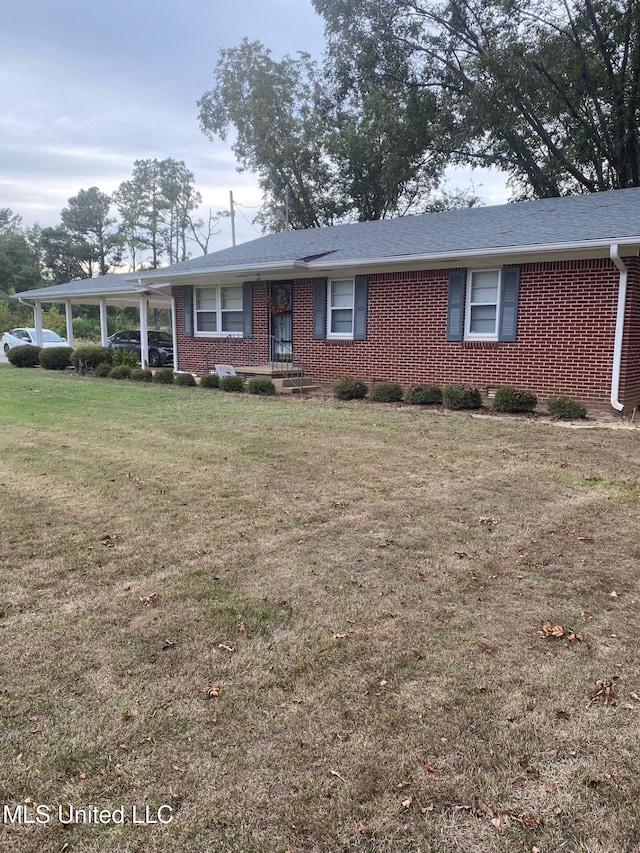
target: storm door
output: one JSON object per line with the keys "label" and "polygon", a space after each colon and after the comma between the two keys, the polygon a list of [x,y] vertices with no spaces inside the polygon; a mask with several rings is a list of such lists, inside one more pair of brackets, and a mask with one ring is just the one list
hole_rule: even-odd
{"label": "storm door", "polygon": [[270,309],[270,333],[272,337],[271,342],[271,357],[273,361],[288,362],[291,358],[293,339],[292,316],[292,281],[277,281],[271,283],[269,303]]}

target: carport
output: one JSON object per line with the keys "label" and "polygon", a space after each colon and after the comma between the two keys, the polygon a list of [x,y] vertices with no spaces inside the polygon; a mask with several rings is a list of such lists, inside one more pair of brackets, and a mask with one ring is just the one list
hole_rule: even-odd
{"label": "carport", "polygon": [[107,317],[107,306],[138,308],[141,337],[141,359],[143,368],[148,366],[148,309],[170,309],[174,350],[174,369],[177,369],[177,346],[175,326],[175,304],[168,284],[151,285],[145,284],[133,273],[112,273],[107,275],[73,281],[69,283],[25,291],[12,295],[16,299],[33,308],[37,342],[42,343],[42,304],[61,304],[65,305],[66,335],[69,346],[74,346],[72,319],[72,305],[99,305],[101,344],[106,347],[108,338]]}

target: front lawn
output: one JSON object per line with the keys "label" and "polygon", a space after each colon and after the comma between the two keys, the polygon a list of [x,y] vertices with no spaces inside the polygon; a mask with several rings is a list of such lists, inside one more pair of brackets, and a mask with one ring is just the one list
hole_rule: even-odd
{"label": "front lawn", "polygon": [[[640,744],[640,578],[640,434],[636,431],[563,429],[547,424],[381,404],[254,397],[207,390],[118,382],[0,366],[0,801],[5,809],[0,844],[3,853],[138,853],[384,851],[388,853],[633,851],[640,845],[640,806],[637,761]],[[70,807],[105,819],[69,825]]]}

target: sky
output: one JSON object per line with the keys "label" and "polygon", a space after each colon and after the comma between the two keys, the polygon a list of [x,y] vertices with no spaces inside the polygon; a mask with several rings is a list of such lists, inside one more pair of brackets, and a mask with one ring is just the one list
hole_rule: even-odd
{"label": "sky", "polygon": [[[229,209],[230,190],[236,203],[236,233],[238,243],[260,235],[251,221],[262,201],[255,175],[239,172],[228,143],[208,140],[199,129],[197,101],[213,84],[213,72],[220,48],[238,45],[244,37],[260,40],[278,58],[304,49],[321,62],[324,47],[323,26],[308,0],[186,0],[170,3],[165,0],[16,0],[4,10],[0,38],[0,205],[22,215],[23,225],[56,225],[69,197],[93,186],[109,194],[131,176],[135,159],[168,158],[184,161],[195,177],[195,184],[204,199],[200,214]],[[489,172],[451,173],[446,189],[473,187],[486,205],[507,201],[504,179]],[[224,248],[231,243],[230,221],[222,219],[209,251]]]}

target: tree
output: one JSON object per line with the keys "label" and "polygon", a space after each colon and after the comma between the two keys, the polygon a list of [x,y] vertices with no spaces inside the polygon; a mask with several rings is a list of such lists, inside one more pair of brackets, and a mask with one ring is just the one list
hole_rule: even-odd
{"label": "tree", "polygon": [[[515,188],[524,196],[542,197],[639,185],[640,142],[636,131],[640,114],[640,10],[635,0],[457,0],[313,0],[314,7],[324,17],[328,42],[328,63],[342,93],[362,92],[388,79],[410,91],[429,92],[437,99],[441,120],[438,132],[440,149],[458,162],[496,166],[508,172]],[[417,124],[413,129],[426,150],[434,144],[432,135],[422,134]]]}
{"label": "tree", "polygon": [[188,169],[183,161],[177,161],[171,157],[160,162],[161,182],[162,191],[167,204],[163,218],[165,224],[162,230],[165,248],[170,263],[186,260],[189,256],[187,243],[191,229],[190,218],[191,213],[201,204],[202,199],[200,193],[195,190],[195,181],[193,173]]}
{"label": "tree", "polygon": [[284,212],[287,204],[289,222],[295,229],[331,224],[338,210],[335,201],[327,191],[331,178],[331,170],[325,155],[324,142],[325,121],[320,107],[321,91],[317,82],[320,72],[308,54],[300,53],[297,58],[286,57],[278,63],[272,59],[269,50],[259,42],[244,39],[239,47],[221,50],[216,67],[214,87],[198,101],[200,128],[210,138],[227,139],[231,127],[236,131],[232,149],[241,167],[256,172],[266,199],[262,214],[264,222],[273,230],[284,227]]}
{"label": "tree", "polygon": [[440,184],[448,153],[430,141],[439,142],[438,101],[430,91],[410,88],[388,77],[360,87],[345,87],[340,78],[324,75],[306,53],[276,61],[261,43],[244,40],[239,47],[222,50],[216,67],[216,85],[199,100],[201,130],[211,138],[227,139],[231,127],[235,132],[232,148],[242,168],[257,172],[266,198],[257,219],[266,230],[316,227],[347,219],[369,220],[424,210],[433,202],[433,192]]}
{"label": "tree", "polygon": [[68,199],[68,207],[63,209],[61,213],[62,224],[76,243],[76,257],[85,267],[89,278],[94,274],[105,275],[109,270],[110,264],[120,262],[121,244],[116,230],[112,228],[116,220],[109,216],[111,205],[111,198],[96,187],[92,187],[88,190],[81,189],[77,195]]}
{"label": "tree", "polygon": [[59,284],[90,277],[87,268],[82,264],[86,257],[86,244],[78,244],[64,225],[43,228],[40,233],[40,246],[42,262],[44,273],[49,282]]}
{"label": "tree", "polygon": [[144,230],[145,202],[139,188],[134,180],[127,180],[122,182],[114,194],[113,199],[121,218],[118,228],[118,232],[130,255],[132,272],[138,270],[139,255],[150,246]]}

